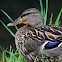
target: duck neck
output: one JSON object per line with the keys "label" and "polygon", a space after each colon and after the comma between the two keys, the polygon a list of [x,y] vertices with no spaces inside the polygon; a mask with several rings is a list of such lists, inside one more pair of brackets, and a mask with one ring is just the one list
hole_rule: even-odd
{"label": "duck neck", "polygon": [[44,26],[44,24],[42,23],[40,23],[35,26],[34,27]]}
{"label": "duck neck", "polygon": [[42,23],[40,23],[38,24],[30,27],[34,28],[42,26],[44,26],[44,24]]}

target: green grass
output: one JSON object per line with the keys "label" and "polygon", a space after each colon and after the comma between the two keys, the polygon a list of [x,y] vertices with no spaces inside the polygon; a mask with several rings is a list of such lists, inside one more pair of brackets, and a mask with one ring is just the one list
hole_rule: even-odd
{"label": "green grass", "polygon": [[[0,53],[1,54],[1,58],[0,62],[6,62],[4,61],[9,62],[26,62],[25,58],[23,61],[23,56],[21,55],[16,51],[14,53],[13,49],[10,48],[10,51],[6,51],[8,50],[6,49],[7,50],[3,49],[4,50],[0,49],[2,50],[2,54]],[[47,19],[48,7],[48,0],[46,0],[46,8],[43,8],[42,0],[40,0],[41,12],[41,13],[44,18],[44,26],[46,26],[47,21],[48,23]],[[55,24],[56,25],[58,26],[59,25],[61,21],[59,22],[60,17],[62,12],[62,7],[56,19]],[[13,30],[11,30],[6,26],[4,22],[3,23],[1,19],[0,21],[2,24],[9,32],[14,38],[15,36],[15,34],[11,31]],[[11,17],[4,11],[1,9],[0,8],[1,13],[2,11],[4,15],[5,14],[7,18],[11,21],[13,21]],[[53,12],[51,15],[49,24],[52,24]],[[41,54],[43,59],[43,57],[42,50],[41,48]],[[15,26],[16,30],[18,30],[17,26]],[[9,55],[10,56],[7,56],[7,52]],[[36,62],[36,61],[37,60],[33,61]],[[47,60],[46,62],[48,62]],[[52,60],[51,62],[53,62]],[[23,45],[24,47],[24,44]],[[43,60],[43,62],[44,62],[44,61]]]}
{"label": "green grass", "polygon": [[[47,21],[48,23],[47,18],[48,6],[48,0],[46,0],[46,8],[47,9],[43,8],[42,0],[40,0],[41,12],[41,13],[44,18],[44,26],[46,26]],[[62,7],[56,19],[55,24],[56,25],[58,26],[59,25],[61,21],[59,22],[62,11]],[[53,24],[52,23],[53,12],[51,15],[49,24]]]}
{"label": "green grass", "polygon": [[[13,22],[12,18],[4,11],[1,9],[0,8],[1,13],[2,11],[4,15],[5,14],[8,19],[12,22]],[[16,30],[18,30],[17,26],[15,25]]]}
{"label": "green grass", "polygon": [[44,18],[44,26],[46,26],[47,19],[47,15],[48,7],[48,0],[46,0],[46,8],[47,9],[43,8],[42,0],[40,0],[41,12],[41,13]]}
{"label": "green grass", "polygon": [[4,27],[8,30],[13,37],[15,37],[15,34],[3,23],[0,19],[0,21]]}
{"label": "green grass", "polygon": [[44,62],[43,53],[42,48],[40,48],[41,53],[42,57],[42,62]]}
{"label": "green grass", "polygon": [[[2,51],[0,62],[6,62],[4,61],[9,62],[26,62],[25,58],[24,60],[23,57],[23,56],[18,53],[17,50],[15,51],[12,49],[9,50],[11,51],[7,51],[7,49],[5,50],[4,48]],[[14,54],[14,52],[15,52],[15,53]]]}

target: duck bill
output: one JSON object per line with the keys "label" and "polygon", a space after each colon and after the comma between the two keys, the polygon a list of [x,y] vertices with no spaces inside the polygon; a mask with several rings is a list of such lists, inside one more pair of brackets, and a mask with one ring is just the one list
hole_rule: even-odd
{"label": "duck bill", "polygon": [[16,20],[6,25],[9,26],[14,26],[20,24],[24,24],[22,20],[22,18],[18,19],[16,19]]}

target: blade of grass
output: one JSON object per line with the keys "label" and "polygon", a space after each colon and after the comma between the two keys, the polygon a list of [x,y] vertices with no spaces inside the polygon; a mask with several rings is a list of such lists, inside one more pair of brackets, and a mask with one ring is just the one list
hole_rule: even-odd
{"label": "blade of grass", "polygon": [[19,55],[19,53],[15,53],[12,55]]}
{"label": "blade of grass", "polygon": [[8,19],[12,21],[13,23],[13,21],[9,15],[4,11],[1,9],[0,8],[1,12],[3,12],[8,18]]}
{"label": "blade of grass", "polygon": [[[4,11],[1,9],[0,8],[1,12],[2,12],[6,15],[11,22],[13,22],[12,18]],[[16,30],[18,30],[17,26],[15,26]]]}
{"label": "blade of grass", "polygon": [[2,58],[3,58],[2,61],[4,62],[5,61],[4,57],[4,53],[3,51]]}
{"label": "blade of grass", "polygon": [[15,34],[3,23],[0,19],[0,21],[4,27],[8,30],[13,37],[15,37]]}
{"label": "blade of grass", "polygon": [[44,15],[43,13],[44,21],[44,27],[46,23],[45,13],[46,15],[45,9],[44,7]]}
{"label": "blade of grass", "polygon": [[17,62],[27,62],[24,58],[23,60],[23,56],[19,55],[18,60]]}
{"label": "blade of grass", "polygon": [[34,61],[35,62],[36,62],[37,58],[37,56]]}
{"label": "blade of grass", "polygon": [[40,48],[41,53],[42,57],[42,62],[44,62],[44,60],[42,48]]}
{"label": "blade of grass", "polygon": [[13,49],[10,53],[10,57],[9,62],[12,62],[13,60]]}
{"label": "blade of grass", "polygon": [[46,14],[48,10],[48,0],[46,0]]}
{"label": "blade of grass", "polygon": [[42,17],[43,15],[43,7],[42,0],[40,0],[41,11]]}
{"label": "blade of grass", "polygon": [[8,62],[9,61],[7,56],[5,56],[6,62]]}
{"label": "blade of grass", "polygon": [[6,53],[10,54],[10,52],[6,50],[5,51]]}
{"label": "blade of grass", "polygon": [[45,20],[44,26],[46,26],[47,17],[48,7],[48,0],[46,0],[46,12],[44,20]]}
{"label": "blade of grass", "polygon": [[50,19],[50,23],[48,24],[52,24],[52,20],[53,14],[52,12]]}
{"label": "blade of grass", "polygon": [[61,10],[57,17],[56,22],[55,20],[55,25],[58,25],[60,17],[62,12],[62,7]]}

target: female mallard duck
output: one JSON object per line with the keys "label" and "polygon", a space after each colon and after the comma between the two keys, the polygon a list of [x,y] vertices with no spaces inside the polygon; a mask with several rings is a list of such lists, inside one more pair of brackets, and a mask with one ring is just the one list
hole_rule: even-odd
{"label": "female mallard duck", "polygon": [[[42,48],[44,57],[56,57],[60,56],[61,58],[62,50],[62,27],[57,26],[53,25],[49,25],[45,27],[44,24],[44,20],[39,10],[38,10],[34,8],[30,8],[30,9],[25,10],[21,15],[20,17],[15,20],[15,21],[8,24],[7,26],[13,26],[19,24],[24,24],[26,25],[22,27],[16,32],[15,39],[16,46],[20,54],[21,52],[28,61],[29,62],[29,61],[33,62],[36,57],[37,61],[38,61],[39,56],[42,57],[40,48]],[[24,47],[23,45],[24,43]]]}

